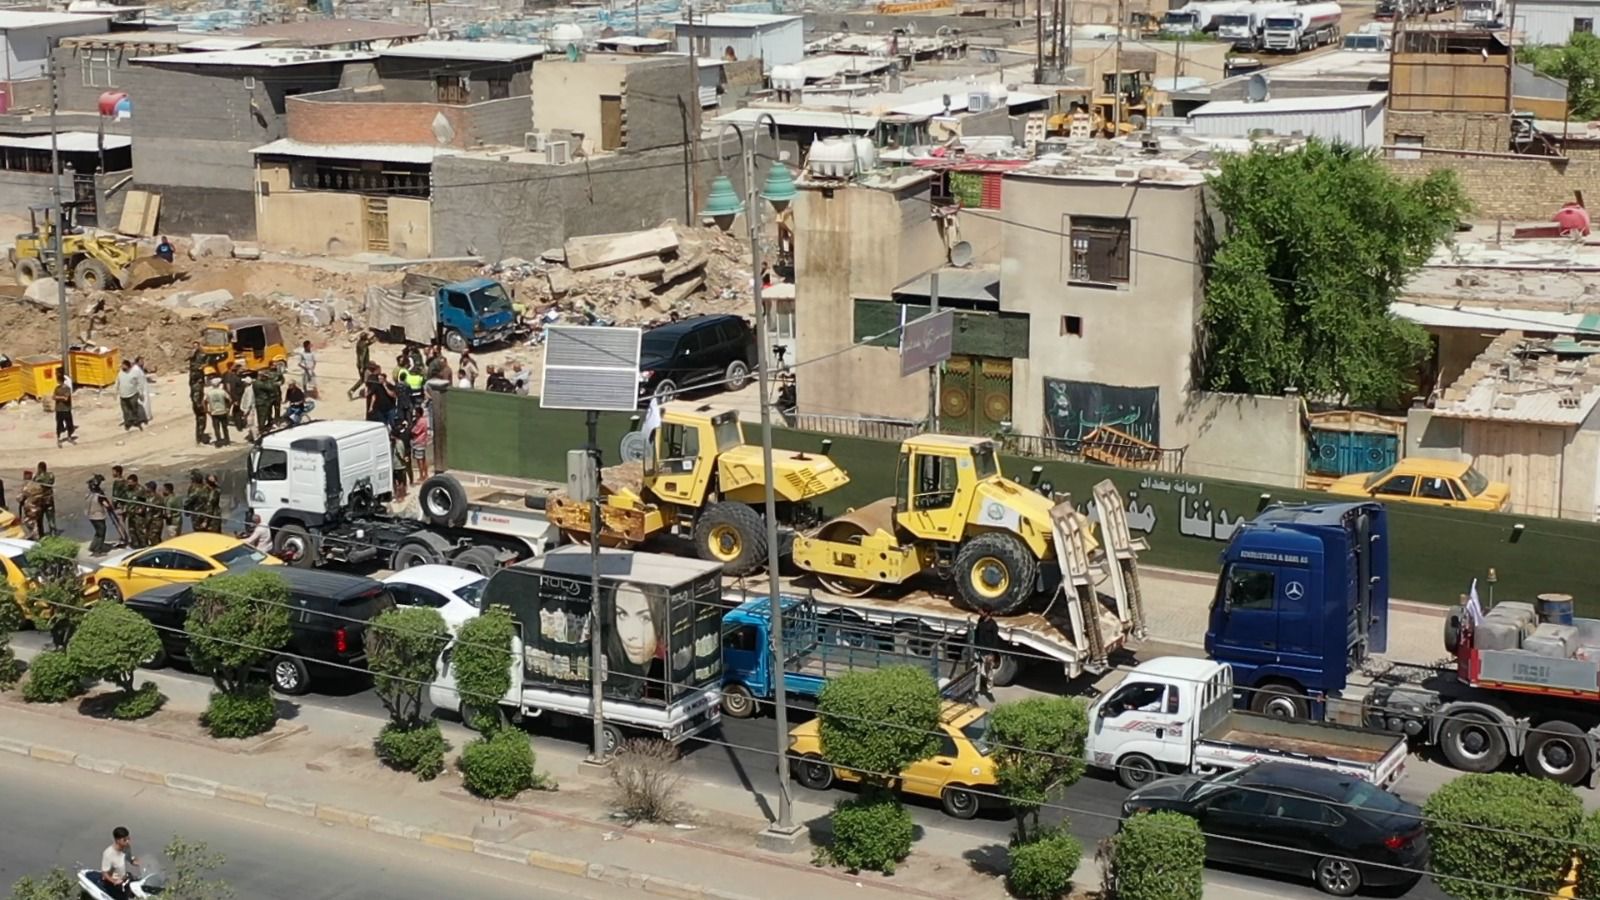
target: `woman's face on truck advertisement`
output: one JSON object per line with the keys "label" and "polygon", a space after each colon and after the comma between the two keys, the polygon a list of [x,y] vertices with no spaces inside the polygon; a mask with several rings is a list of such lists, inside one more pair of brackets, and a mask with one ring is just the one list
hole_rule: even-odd
{"label": "woman's face on truck advertisement", "polygon": [[655,658],[658,647],[658,634],[653,612],[647,596],[637,586],[624,584],[618,587],[615,597],[615,625],[619,644],[629,663],[640,666],[646,665]]}

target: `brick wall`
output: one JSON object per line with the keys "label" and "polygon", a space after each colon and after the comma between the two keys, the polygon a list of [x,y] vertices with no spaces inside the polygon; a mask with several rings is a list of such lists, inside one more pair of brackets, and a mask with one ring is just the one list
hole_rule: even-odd
{"label": "brick wall", "polygon": [[1485,152],[1508,152],[1510,137],[1509,115],[1484,113],[1400,111],[1391,109],[1386,114],[1386,143],[1395,144],[1397,135],[1421,135],[1424,147]]}
{"label": "brick wall", "polygon": [[436,117],[443,115],[454,133],[447,146],[464,149],[483,144],[521,144],[522,134],[531,129],[531,116],[527,97],[515,97],[468,105],[421,103],[351,101],[339,102],[347,92],[331,92],[330,100],[290,97],[287,104],[287,137],[309,143],[365,143],[438,145],[433,126]]}
{"label": "brick wall", "polygon": [[1421,159],[1386,159],[1385,164],[1395,173],[1405,177],[1421,177],[1436,169],[1454,169],[1474,205],[1472,216],[1486,219],[1547,220],[1554,211],[1572,198],[1572,190],[1600,181],[1600,160],[1564,160],[1541,157],[1514,159],[1493,159],[1424,154]]}

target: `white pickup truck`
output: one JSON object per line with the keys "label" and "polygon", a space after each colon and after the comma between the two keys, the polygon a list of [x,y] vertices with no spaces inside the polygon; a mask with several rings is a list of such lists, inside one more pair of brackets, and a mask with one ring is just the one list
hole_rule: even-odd
{"label": "white pickup truck", "polygon": [[1409,750],[1402,735],[1326,723],[1292,720],[1234,710],[1232,671],[1228,665],[1202,659],[1163,657],[1147,661],[1130,670],[1123,681],[1089,706],[1090,730],[1085,746],[1090,764],[1114,771],[1121,784],[1133,789],[1165,774],[1224,771],[1270,760],[1304,765],[1350,774],[1384,787],[1400,779]]}

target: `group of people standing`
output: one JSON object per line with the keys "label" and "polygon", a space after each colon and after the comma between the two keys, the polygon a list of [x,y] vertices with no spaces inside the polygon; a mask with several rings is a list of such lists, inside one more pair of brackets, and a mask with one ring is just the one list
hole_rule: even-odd
{"label": "group of people standing", "polygon": [[125,474],[123,465],[113,466],[109,497],[105,489],[105,477],[97,472],[89,481],[86,515],[94,532],[88,553],[96,555],[108,552],[107,523],[109,519],[126,547],[149,546],[183,533],[183,516],[188,514],[193,531],[220,532],[222,522],[220,486],[215,475],[206,475],[197,469],[190,470],[188,490],[180,496],[172,482],[159,485],[153,480],[142,482],[136,474]]}
{"label": "group of people standing", "polygon": [[197,341],[189,358],[189,380],[191,404],[195,420],[195,442],[202,445],[225,446],[232,443],[234,429],[244,432],[246,439],[252,441],[273,428],[282,417],[297,420],[306,403],[306,394],[302,384],[287,380],[283,362],[275,362],[259,372],[251,373],[243,360],[237,360],[225,373],[208,376],[205,371],[206,358]]}
{"label": "group of people standing", "polygon": [[[23,526],[25,538],[36,541],[44,536],[58,533],[55,510],[54,491],[55,475],[49,471],[47,462],[39,461],[35,469],[23,469],[22,474],[23,482],[19,495],[17,514]],[[4,502],[3,486],[0,486],[0,505]]]}

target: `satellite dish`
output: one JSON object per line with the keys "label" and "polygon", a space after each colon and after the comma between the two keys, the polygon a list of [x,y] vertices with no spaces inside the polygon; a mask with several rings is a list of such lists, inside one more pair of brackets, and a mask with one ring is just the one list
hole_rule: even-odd
{"label": "satellite dish", "polygon": [[1265,76],[1258,72],[1251,75],[1246,85],[1246,98],[1248,102],[1261,102],[1267,100],[1269,95],[1269,84]]}
{"label": "satellite dish", "polygon": [[622,437],[619,450],[622,461],[626,463],[636,462],[641,463],[645,461],[650,445],[641,431],[634,431],[626,434]]}
{"label": "satellite dish", "polygon": [[441,145],[448,145],[455,139],[455,130],[448,119],[441,112],[436,114],[430,125],[437,143]]}
{"label": "satellite dish", "polygon": [[950,265],[957,267],[966,267],[972,263],[974,255],[971,243],[965,240],[956,242],[950,249]]}

